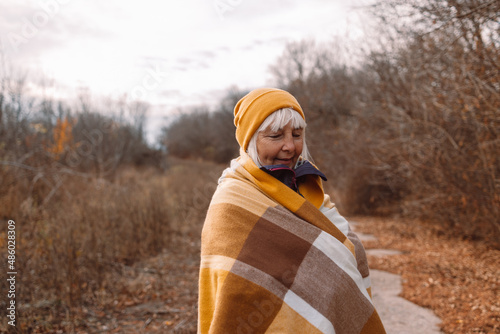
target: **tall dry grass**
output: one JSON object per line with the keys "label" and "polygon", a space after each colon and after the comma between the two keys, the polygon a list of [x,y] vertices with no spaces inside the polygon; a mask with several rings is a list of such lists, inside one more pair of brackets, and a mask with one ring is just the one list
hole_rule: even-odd
{"label": "tall dry grass", "polygon": [[[42,204],[53,189],[48,182],[32,182],[25,171],[13,166],[0,168],[3,186],[0,195],[0,215],[4,234],[8,218],[16,221],[17,234],[16,265],[18,269],[16,298],[18,307],[18,332],[27,333],[62,328],[68,332],[85,321],[80,311],[87,305],[107,305],[120,293],[121,287],[112,280],[113,274],[121,271],[126,266],[169,249],[182,250],[183,244],[199,242],[201,224],[222,167],[214,164],[176,161],[165,172],[150,168],[125,168],[117,172],[113,182],[90,175],[82,176],[64,176],[49,202]],[[2,318],[0,325],[1,330],[7,330],[7,318]],[[2,276],[0,289],[6,291],[6,280]],[[1,246],[1,257],[6,259],[6,246]],[[2,275],[8,271],[2,260]],[[0,307],[6,307],[5,299],[1,299]]]}

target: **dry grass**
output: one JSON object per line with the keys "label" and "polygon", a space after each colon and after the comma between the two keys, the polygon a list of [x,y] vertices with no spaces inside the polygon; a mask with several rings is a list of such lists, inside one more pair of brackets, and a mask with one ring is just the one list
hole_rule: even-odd
{"label": "dry grass", "polygon": [[403,297],[419,305],[432,309],[442,320],[442,330],[446,333],[494,333],[500,331],[500,250],[488,246],[483,242],[466,240],[452,233],[422,222],[409,220],[356,217],[356,221],[362,222],[357,228],[360,232],[374,234],[379,241],[365,243],[366,248],[396,249],[402,251],[402,255],[369,259],[371,268],[384,270],[401,275],[403,280]]}
{"label": "dry grass", "polygon": [[[18,324],[16,328],[19,333],[93,333],[98,332],[121,333],[194,333],[196,329],[197,285],[201,226],[218,177],[224,166],[191,161],[174,161],[166,172],[150,169],[125,169],[120,171],[112,181],[94,179],[66,178],[56,195],[44,207],[39,204],[49,189],[37,188],[6,169],[1,170],[5,187],[0,194],[2,219],[15,219],[18,227],[18,255],[16,264],[20,271],[18,297]],[[400,249],[404,254],[386,258],[370,258],[371,267],[401,274],[404,282],[403,297],[420,305],[433,309],[443,321],[442,326],[445,333],[491,333],[499,330],[500,312],[500,280],[499,251],[479,241],[465,240],[441,228],[416,221],[355,217],[363,223],[358,228],[363,232],[376,235],[379,241],[366,244],[367,248]],[[6,319],[1,319],[0,331],[8,330]],[[2,277],[1,290],[6,288]]]}
{"label": "dry grass", "polygon": [[[118,173],[112,182],[104,179],[73,177],[66,177],[49,203],[41,205],[51,189],[46,184],[34,185],[19,177],[19,171],[13,168],[1,170],[5,187],[0,195],[1,210],[0,217],[16,220],[17,230],[17,251],[16,266],[19,270],[17,295],[18,315],[17,331],[22,333],[45,332],[71,332],[87,327],[89,310],[103,310],[141,300],[133,289],[123,282],[123,277],[136,272],[132,269],[134,264],[171,250],[191,252],[199,237],[204,214],[216,185],[216,179],[222,167],[213,164],[189,162],[176,162],[165,173],[154,169],[124,169]],[[0,321],[0,331],[8,329],[6,317]],[[6,292],[6,280],[2,278],[1,289]],[[2,258],[6,258],[5,248],[2,244]],[[170,277],[168,272],[163,272],[164,277]],[[2,299],[0,307],[7,306]],[[2,273],[8,272],[4,267]]]}

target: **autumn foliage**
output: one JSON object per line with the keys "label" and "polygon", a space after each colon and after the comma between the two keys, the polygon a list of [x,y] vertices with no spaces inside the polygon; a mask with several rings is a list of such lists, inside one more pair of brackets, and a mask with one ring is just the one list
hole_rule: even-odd
{"label": "autumn foliage", "polygon": [[68,116],[63,119],[58,118],[55,126],[53,130],[53,144],[47,148],[48,152],[53,154],[57,161],[63,153],[68,150],[73,143],[72,128],[73,125]]}
{"label": "autumn foliage", "polygon": [[[498,14],[500,10],[498,1],[394,1],[377,2],[365,9],[380,23],[367,50],[361,50],[338,43],[321,44],[311,40],[291,42],[270,69],[276,84],[292,93],[306,110],[308,145],[315,161],[330,178],[326,185],[344,214],[399,215],[421,219],[444,231],[471,239],[483,239],[498,246],[500,234],[500,197],[499,193],[500,157],[500,55]],[[230,124],[226,130],[211,131],[217,114],[186,114],[166,129],[165,145],[174,155],[211,157],[198,151],[203,146],[216,142],[216,138],[229,138],[235,128]],[[216,151],[223,146],[211,145]],[[183,148],[179,154],[177,149],[181,143]],[[207,121],[200,121],[202,115]],[[234,147],[233,156],[238,153]]]}
{"label": "autumn foliage", "polygon": [[[413,1],[392,0],[376,2],[359,10],[370,15],[366,22],[376,23],[373,38],[344,45],[340,41],[322,44],[312,40],[295,41],[288,44],[270,69],[275,84],[296,96],[307,116],[306,137],[314,161],[327,176],[326,189],[334,198],[341,213],[401,217],[407,222],[416,221],[433,238],[445,237],[489,250],[500,247],[500,56],[500,2],[492,0],[440,1]],[[30,95],[24,78],[2,71],[0,80],[0,221],[12,219],[19,223],[18,266],[23,269],[19,291],[21,332],[72,331],[87,326],[89,318],[96,318],[92,306],[103,310],[141,303],[117,278],[130,273],[135,262],[166,252],[196,251],[203,216],[221,171],[238,152],[232,119],[232,109],[240,97],[253,87],[231,88],[217,106],[201,106],[182,112],[164,128],[155,149],[146,141],[144,125],[149,105],[138,101],[97,101],[84,92],[75,104]],[[396,237],[416,233],[407,225],[386,224]],[[167,304],[170,297],[149,292],[140,295]],[[459,272],[453,271],[453,282],[460,281]],[[0,288],[4,292],[6,281],[1,275]],[[169,280],[169,273],[161,273],[161,280]],[[191,274],[196,264],[189,264]],[[454,328],[448,321],[445,329]]]}

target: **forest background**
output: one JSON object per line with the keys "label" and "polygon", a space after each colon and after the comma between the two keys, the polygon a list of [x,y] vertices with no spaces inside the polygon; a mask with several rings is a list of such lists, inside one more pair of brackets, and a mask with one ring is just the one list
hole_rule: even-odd
{"label": "forest background", "polygon": [[[336,42],[320,44],[311,39],[289,43],[270,70],[277,86],[289,91],[297,98],[307,115],[307,141],[315,163],[328,175],[327,189],[344,215],[394,216],[424,221],[428,229],[440,235],[452,235],[461,239],[479,241],[491,249],[499,249],[500,231],[500,51],[500,3],[496,1],[391,1],[380,2],[367,8],[379,22],[381,38],[368,46],[346,46]],[[30,95],[25,77],[8,68],[4,60],[0,75],[0,216],[2,223],[0,243],[2,259],[7,259],[7,220],[16,221],[16,267],[22,269],[17,288],[19,331],[29,332],[79,326],[86,305],[107,303],[122,292],[112,277],[138,260],[157,255],[166,249],[182,249],[187,244],[197,244],[204,214],[221,171],[238,153],[232,112],[235,104],[247,91],[231,87],[215,109],[201,105],[182,112],[166,127],[154,145],[147,142],[144,128],[148,107],[144,101],[93,100],[91,94],[83,92],[78,101],[70,103],[49,98],[36,98]],[[7,281],[2,277],[0,287],[4,292],[8,290]],[[3,260],[2,275],[7,272]],[[0,307],[8,306],[3,298]]]}

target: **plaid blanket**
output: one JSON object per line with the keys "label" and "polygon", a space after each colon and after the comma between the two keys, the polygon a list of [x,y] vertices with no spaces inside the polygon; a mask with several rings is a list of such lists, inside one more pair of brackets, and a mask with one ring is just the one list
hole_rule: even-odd
{"label": "plaid blanket", "polygon": [[199,286],[198,333],[386,333],[371,300],[369,271],[363,246],[333,205],[323,193],[319,178],[310,180],[309,185],[300,189],[302,197],[279,181],[258,168],[243,151],[242,156],[232,162],[232,166],[225,171],[211,202],[203,229]]}

